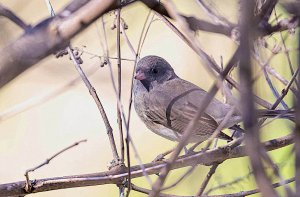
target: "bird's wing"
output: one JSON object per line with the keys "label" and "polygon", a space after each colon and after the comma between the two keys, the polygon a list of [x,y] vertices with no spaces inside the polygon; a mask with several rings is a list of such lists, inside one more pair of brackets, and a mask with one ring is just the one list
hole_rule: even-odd
{"label": "bird's wing", "polygon": [[[194,118],[198,110],[198,107],[186,100],[186,96],[192,92],[200,90],[198,88],[194,88],[186,91],[183,91],[179,94],[174,97],[172,97],[163,90],[156,92],[154,96],[149,99],[149,108],[146,112],[146,116],[154,122],[160,124],[177,132],[182,134],[185,130],[190,121]],[[198,120],[194,128],[193,135],[203,136],[207,136],[211,135],[218,126],[218,124],[214,118],[208,114],[204,112],[202,116]],[[218,137],[223,139],[230,140],[231,138],[226,135],[222,133]]]}

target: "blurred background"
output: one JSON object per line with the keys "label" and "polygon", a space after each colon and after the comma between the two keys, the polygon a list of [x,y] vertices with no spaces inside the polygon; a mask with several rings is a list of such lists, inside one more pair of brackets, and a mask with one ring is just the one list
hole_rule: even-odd
{"label": "blurred background", "polygon": [[[87,142],[80,145],[64,153],[45,166],[30,174],[30,178],[34,179],[99,172],[106,171],[112,157],[110,146],[103,121],[93,100],[83,82],[79,80],[71,85],[66,85],[79,76],[73,64],[67,56],[58,59],[53,56],[49,56],[23,73],[0,90],[0,184],[24,180],[24,172],[28,169],[38,165],[55,153],[77,141],[87,138]],[[214,78],[207,73],[198,56],[175,34],[161,20],[154,20],[150,27],[141,52],[141,57],[148,55],[157,55],[166,59],[174,68],[177,75],[196,84],[206,90],[213,84]],[[96,90],[109,118],[119,149],[119,135],[117,121],[116,97],[113,90],[108,66],[100,67],[102,61],[94,55],[104,55],[100,40],[104,41],[101,21],[98,20],[74,38],[71,43],[73,47],[77,47],[85,51],[82,56],[83,62],[82,68],[89,73],[89,78]],[[229,193],[256,188],[252,176],[247,176],[251,170],[247,157],[225,161],[218,169],[212,178],[207,189],[243,177],[242,181],[219,190],[214,191],[214,194]],[[174,147],[176,144],[158,136],[148,130],[138,117],[133,108],[130,129],[131,136],[137,148],[143,163],[151,162],[157,155]],[[237,47],[236,43],[226,36],[210,33],[198,32],[197,36],[204,51],[208,54],[219,64],[226,64]],[[41,0],[1,0],[2,4],[10,9],[28,24],[36,24],[49,16],[46,4]],[[143,4],[137,3],[122,9],[121,15],[128,26],[127,35],[136,50],[142,29],[149,11]],[[39,193],[33,196],[118,196],[118,189],[114,184],[97,186],[77,188]],[[192,174],[176,187],[165,192],[179,195],[192,195],[197,192],[209,168],[200,165]],[[284,178],[290,178],[294,173],[294,160],[291,156],[291,146],[270,153],[280,168]],[[238,17],[238,2],[233,0],[212,1],[207,2],[229,21],[237,23]],[[271,139],[288,134],[293,126],[290,122],[283,120],[277,120],[263,127],[262,140]],[[122,102],[127,112],[130,93],[130,87],[134,62],[123,60],[122,65]],[[0,18],[0,44],[2,48],[22,34],[21,30],[5,18]],[[211,21],[195,1],[182,1],[176,0],[175,4],[180,13]],[[116,30],[110,30],[115,18],[114,12],[104,16],[110,56],[116,58]],[[292,77],[287,67],[287,57],[282,53],[278,53],[270,62],[280,74],[288,80]],[[276,100],[265,81],[261,73],[255,84],[257,95],[272,103]],[[135,59],[121,34],[121,43],[122,57],[131,60]],[[166,185],[173,182],[188,169],[184,169],[174,170],[168,178]],[[285,32],[287,39],[286,44],[291,49],[296,49],[296,36]],[[265,37],[265,41],[271,47],[281,42],[280,35]],[[68,2],[60,0],[51,1],[55,11],[61,10]],[[133,180],[136,185],[149,188],[147,181],[143,178]],[[23,106],[31,106],[31,104],[38,104],[18,113],[11,113],[15,109],[19,109]],[[117,61],[111,60],[116,80],[117,78]],[[296,66],[296,54],[293,50],[290,54],[293,65]],[[292,107],[292,98],[290,94],[284,99],[288,105]],[[281,18],[286,16],[282,9],[278,5],[277,13]],[[273,79],[276,86],[280,92],[285,86]],[[267,50],[262,50],[261,55],[268,58],[271,53]],[[137,161],[131,151],[132,165],[136,165]],[[132,191],[131,196],[146,196]],[[232,77],[237,78],[236,72],[232,72]],[[258,65],[255,69],[259,75]],[[222,100],[220,92],[217,97]],[[150,176],[155,180],[157,175]],[[276,22],[273,15],[272,21]]]}

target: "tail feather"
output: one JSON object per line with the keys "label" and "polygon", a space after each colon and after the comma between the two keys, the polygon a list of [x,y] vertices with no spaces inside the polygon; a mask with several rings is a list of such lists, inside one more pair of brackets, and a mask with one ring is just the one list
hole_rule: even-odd
{"label": "tail feather", "polygon": [[232,141],[233,139],[233,138],[222,132],[220,132],[218,136],[219,139],[227,140],[228,141]]}

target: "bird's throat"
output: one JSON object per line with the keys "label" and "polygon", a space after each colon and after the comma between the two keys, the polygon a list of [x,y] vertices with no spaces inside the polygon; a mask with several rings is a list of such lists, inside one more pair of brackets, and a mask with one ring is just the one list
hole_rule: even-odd
{"label": "bird's throat", "polygon": [[148,92],[150,91],[150,87],[151,83],[150,81],[143,79],[145,80],[142,80],[140,81],[145,88]]}

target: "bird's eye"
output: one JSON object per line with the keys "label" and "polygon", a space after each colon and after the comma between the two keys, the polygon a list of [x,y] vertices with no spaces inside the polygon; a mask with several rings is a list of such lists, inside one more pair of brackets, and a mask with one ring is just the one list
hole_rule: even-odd
{"label": "bird's eye", "polygon": [[150,70],[153,72],[151,73],[157,74],[158,73],[158,69],[154,68]]}

